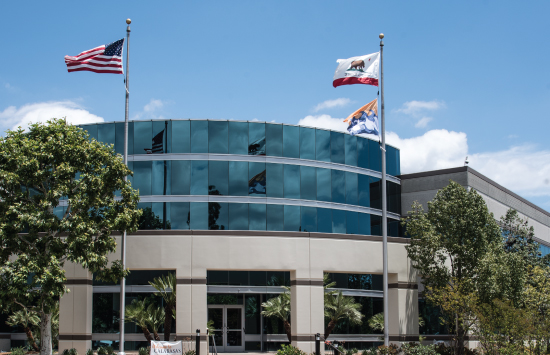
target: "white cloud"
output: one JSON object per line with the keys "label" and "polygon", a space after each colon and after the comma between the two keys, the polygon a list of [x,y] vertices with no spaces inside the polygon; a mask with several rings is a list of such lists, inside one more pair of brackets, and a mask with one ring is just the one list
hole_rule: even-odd
{"label": "white cloud", "polygon": [[141,111],[137,111],[132,118],[133,120],[144,119],[161,119],[165,118],[158,112],[165,106],[166,102],[159,99],[154,99],[152,98],[143,108]]}
{"label": "white cloud", "polygon": [[155,99],[151,99],[149,103],[145,105],[143,110],[146,112],[152,112],[163,107],[164,105],[164,104],[161,100]]}
{"label": "white cloud", "polygon": [[311,127],[315,127],[329,129],[343,132],[347,132],[347,123],[343,123],[344,118],[334,118],[326,114],[320,115],[309,115],[304,118],[299,120],[298,125]]}
{"label": "white cloud", "polygon": [[327,100],[315,106],[316,107],[312,110],[315,112],[322,111],[320,110],[327,109],[337,107],[342,107],[347,105],[352,102],[351,101],[350,99],[346,98],[339,98],[337,99],[331,100]]}
{"label": "white cloud", "polygon": [[80,105],[72,101],[53,101],[51,102],[44,102],[28,104],[24,105],[19,108],[12,106],[7,107],[4,111],[0,112],[0,125],[1,133],[8,129],[15,129],[20,126],[26,128],[29,123],[45,122],[52,118],[59,118],[66,117],[67,122],[75,125],[88,123],[103,122],[103,118],[95,115],[86,110]]}
{"label": "white cloud", "polygon": [[433,111],[447,107],[443,101],[418,101],[412,100],[414,101],[409,101],[404,103],[402,108],[396,110],[396,112],[399,112],[416,117],[427,111]]}
{"label": "white cloud", "polygon": [[424,117],[420,119],[415,125],[416,128],[425,128],[430,121],[432,121],[432,118],[430,117]]}

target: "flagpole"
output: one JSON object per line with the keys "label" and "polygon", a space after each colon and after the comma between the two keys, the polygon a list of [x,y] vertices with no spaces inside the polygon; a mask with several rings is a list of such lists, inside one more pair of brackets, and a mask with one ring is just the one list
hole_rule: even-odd
{"label": "flagpole", "polygon": [[381,106],[381,151],[382,173],[382,223],[383,245],[383,297],[384,309],[383,313],[384,317],[384,345],[389,346],[389,329],[388,314],[389,310],[388,299],[388,259],[387,236],[387,210],[386,187],[386,160],[385,137],[385,116],[384,97],[383,74],[383,42],[384,34],[379,34],[380,42],[380,84]]}
{"label": "flagpole", "polygon": [[[126,43],[127,49],[126,60],[125,99],[125,133],[124,140],[124,164],[128,167],[128,146],[129,104],[129,47],[130,27],[131,19],[126,20],[127,26],[127,39]],[[125,329],[124,325],[125,321],[125,294],[126,286],[124,277],[122,277],[120,281],[120,306],[119,329],[120,333],[119,346],[119,355],[125,355],[124,349],[125,339]],[[121,248],[121,257],[122,267],[126,269],[126,238],[127,234],[125,230],[122,235]],[[124,180],[128,180],[126,176]]]}

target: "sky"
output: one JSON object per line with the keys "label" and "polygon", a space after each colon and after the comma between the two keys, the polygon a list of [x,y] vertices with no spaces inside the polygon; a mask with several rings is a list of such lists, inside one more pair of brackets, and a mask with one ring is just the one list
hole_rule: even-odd
{"label": "sky", "polygon": [[376,97],[379,88],[367,85],[331,86],[338,59],[379,52],[379,33],[384,33],[384,84],[387,142],[401,149],[401,171],[406,173],[462,166],[467,155],[469,166],[537,205],[550,211],[550,148],[548,139],[550,103],[550,34],[548,1],[363,1],[161,1],[98,1],[91,2],[0,2],[0,46],[0,132],[55,117],[65,117],[74,124],[124,120],[124,84],[122,75],[82,72],[68,73],[63,58],[123,38],[126,34],[126,18],[132,18],[130,45],[130,119],[166,119],[189,118],[254,120],[314,126],[344,131],[347,126],[341,121],[355,110]]}

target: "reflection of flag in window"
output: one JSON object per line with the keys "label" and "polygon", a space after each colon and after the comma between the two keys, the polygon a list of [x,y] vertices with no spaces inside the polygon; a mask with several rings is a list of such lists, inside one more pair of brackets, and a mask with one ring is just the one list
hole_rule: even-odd
{"label": "reflection of flag in window", "polygon": [[256,175],[251,179],[249,181],[249,194],[266,194],[266,170],[264,170]]}
{"label": "reflection of flag in window", "polygon": [[265,144],[266,146],[266,141],[265,137],[263,137],[248,145],[248,154],[251,155],[266,155],[266,151]]}
{"label": "reflection of flag in window", "polygon": [[357,110],[348,117],[344,122],[348,122],[349,125],[347,129],[350,134],[354,135],[363,133],[376,135],[379,136],[379,128],[377,112],[377,98],[364,106]]}
{"label": "reflection of flag in window", "polygon": [[151,150],[146,148],[145,150],[147,154],[161,154],[164,152],[163,147],[164,130],[163,130],[153,137],[152,142],[152,146]]}

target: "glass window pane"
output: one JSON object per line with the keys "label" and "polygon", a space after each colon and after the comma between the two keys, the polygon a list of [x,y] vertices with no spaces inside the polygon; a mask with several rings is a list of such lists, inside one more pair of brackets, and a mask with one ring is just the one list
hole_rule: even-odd
{"label": "glass window pane", "polygon": [[315,129],[310,128],[300,127],[300,159],[306,159],[315,160]]}
{"label": "glass window pane", "polygon": [[366,213],[359,213],[358,219],[359,221],[359,234],[366,235],[371,235],[371,215]]}
{"label": "glass window pane", "polygon": [[284,231],[300,231],[301,229],[300,224],[301,220],[300,215],[300,206],[296,206],[284,205]]}
{"label": "glass window pane", "polygon": [[357,166],[361,167],[362,168],[370,168],[369,163],[369,140],[365,138],[357,137],[357,156],[358,162]]}
{"label": "glass window pane", "polygon": [[121,122],[117,122],[116,124],[115,122],[115,136],[116,134],[115,141],[115,151],[119,154],[123,155],[124,153],[124,143],[125,135],[124,137],[125,131],[124,133],[125,128],[125,124]]}
{"label": "glass window pane", "polygon": [[165,223],[165,217],[163,216],[167,216],[166,209],[166,203],[158,202],[154,202],[150,205],[152,205],[152,215],[154,218],[151,228],[145,228],[148,229],[171,229],[170,226],[169,222]]}
{"label": "glass window pane", "polygon": [[152,166],[151,161],[134,161],[133,164],[134,173],[133,184],[132,184],[135,189],[138,189],[141,196],[151,195]]}
{"label": "glass window pane", "polygon": [[375,141],[369,140],[368,139],[369,145],[369,168],[376,171],[381,171],[381,151],[379,143]]}
{"label": "glass window pane", "polygon": [[[332,161],[331,160],[331,132],[323,130],[316,129],[316,160],[328,162]],[[342,154],[344,153],[342,149]]]}
{"label": "glass window pane", "polygon": [[396,213],[401,214],[401,186],[392,182],[387,181],[387,205],[388,211]]}
{"label": "glass window pane", "polygon": [[265,127],[265,123],[255,123],[249,122],[249,131],[248,154],[251,155],[266,155],[266,146]]}
{"label": "glass window pane", "polygon": [[361,174],[358,174],[358,205],[366,207],[370,207],[370,181],[369,176]]}
{"label": "glass window pane", "polygon": [[284,228],[284,220],[283,218],[284,214],[284,210],[283,205],[267,205],[266,210],[267,224],[266,229],[270,231],[282,231]]}
{"label": "glass window pane", "polygon": [[116,135],[115,130],[115,126],[114,122],[109,124],[101,124],[97,125],[98,133],[98,141],[99,141],[107,145],[113,144],[114,146],[115,142],[115,137]]}
{"label": "glass window pane", "polygon": [[283,125],[283,157],[298,158],[299,156],[299,127]]}
{"label": "glass window pane", "polygon": [[357,166],[357,137],[349,135],[350,134],[342,134],[345,138],[345,163],[346,165]]}
{"label": "glass window pane", "polygon": [[357,173],[345,172],[346,184],[346,203],[349,204],[355,205],[357,204],[358,194],[358,175]]}
{"label": "glass window pane", "polygon": [[275,164],[267,163],[266,166],[266,193],[267,197],[272,197],[283,198],[283,164]]}
{"label": "glass window pane", "polygon": [[208,230],[224,230],[228,229],[228,203],[208,202]]}
{"label": "glass window pane", "polygon": [[155,154],[159,154],[166,153],[167,149],[166,150],[167,145],[166,138],[167,140],[168,121],[152,121],[152,134],[151,153]]}
{"label": "glass window pane", "polygon": [[176,121],[172,121],[172,153],[190,153],[190,120],[178,120]]}
{"label": "glass window pane", "polygon": [[244,155],[248,154],[248,123],[244,122],[232,122],[230,121],[228,125],[229,127],[229,154],[237,154]]}
{"label": "glass window pane", "polygon": [[152,147],[152,121],[134,121],[134,154],[146,154],[151,151]]}
{"label": "glass window pane", "polygon": [[317,230],[317,208],[313,207],[306,207],[302,206],[301,209],[301,225],[302,231],[307,232],[316,232]]}
{"label": "glass window pane", "polygon": [[381,225],[382,217],[380,216],[375,215],[371,215],[371,235],[375,235],[380,236],[382,235],[382,230]]}
{"label": "glass window pane", "polygon": [[208,230],[208,203],[204,202],[191,202],[190,205],[190,230]]}
{"label": "glass window pane", "polygon": [[295,165],[284,165],[284,197],[289,198],[300,199],[300,167]]}
{"label": "glass window pane", "polygon": [[228,161],[209,161],[209,164],[208,171],[209,169],[208,192],[209,195],[228,195]]}
{"label": "glass window pane", "polygon": [[266,170],[265,163],[249,163],[249,174],[248,191],[249,195],[263,195],[265,198],[266,190]]}
{"label": "glass window pane", "polygon": [[209,153],[213,153],[228,154],[228,121],[208,121],[208,125]]}
{"label": "glass window pane", "polygon": [[167,195],[167,175],[166,175],[168,171],[167,166],[167,161],[161,161],[152,161],[152,195]]}
{"label": "glass window pane", "polygon": [[190,195],[208,195],[208,161],[191,161],[191,174]]}
{"label": "glass window pane", "polygon": [[317,185],[316,180],[316,168],[304,166],[300,166],[300,178],[301,182],[300,187],[300,199],[316,200],[317,197],[316,190]]}
{"label": "glass window pane", "polygon": [[359,234],[358,219],[358,212],[346,211],[346,233],[349,234]]}
{"label": "glass window pane", "polygon": [[266,204],[249,204],[249,230],[266,230]]}
{"label": "glass window pane", "polygon": [[331,170],[332,194],[332,202],[341,203],[346,203],[345,196],[345,175],[343,171],[335,170]]}
{"label": "glass window pane", "polygon": [[317,200],[321,201],[332,202],[331,176],[331,169],[317,168]]}
{"label": "glass window pane", "polygon": [[231,203],[228,205],[229,209],[229,230],[248,230],[249,225],[248,220],[248,204],[240,203]]}
{"label": "glass window pane", "polygon": [[332,211],[332,232],[335,233],[345,234],[346,232],[346,211],[334,209]]}
{"label": "glass window pane", "polygon": [[91,140],[93,139],[97,140],[98,136],[98,125],[96,124],[94,125],[84,125],[80,127],[83,129],[88,133],[90,141]]}
{"label": "glass window pane", "polygon": [[129,122],[128,125],[128,154],[134,154],[134,122]]}
{"label": "glass window pane", "polygon": [[279,124],[266,124],[266,155],[271,156],[282,156],[283,134],[283,126]]}
{"label": "glass window pane", "polygon": [[381,201],[381,180],[377,178],[371,177],[369,177],[370,184],[370,192],[369,190],[370,198],[370,207],[377,209],[381,209],[382,202]]}
{"label": "glass window pane", "polygon": [[171,193],[174,195],[189,195],[190,193],[191,162],[192,161],[177,161],[175,160],[171,162]]}
{"label": "glass window pane", "polygon": [[167,132],[165,136],[166,137],[165,148],[165,152],[168,153],[172,153],[171,146],[172,148],[172,121],[170,120],[171,121],[166,121],[167,125],[166,123]]}
{"label": "glass window pane", "polygon": [[396,149],[396,176],[401,175],[400,166],[400,150],[398,149]]}
{"label": "glass window pane", "polygon": [[317,218],[318,232],[325,233],[332,233],[332,210],[330,209],[321,208],[317,208]]}
{"label": "glass window pane", "polygon": [[345,140],[345,134],[336,132],[330,132],[331,146],[331,162],[336,163],[345,164],[346,162],[345,155],[346,151]]}
{"label": "glass window pane", "polygon": [[171,202],[170,205],[170,219],[171,229],[176,230],[188,230],[190,227],[190,207],[188,202]]}
{"label": "glass window pane", "polygon": [[387,222],[387,235],[390,237],[399,237],[399,221],[394,220],[392,219],[388,219]]}
{"label": "glass window pane", "polygon": [[236,162],[232,161],[228,162],[229,172],[228,181],[229,179],[229,195],[234,196],[248,196],[248,162]]}
{"label": "glass window pane", "polygon": [[191,123],[191,153],[208,153],[208,121],[197,121],[193,120]]}
{"label": "glass window pane", "polygon": [[[249,273],[250,285],[253,286],[267,286],[266,271],[250,271]],[[253,294],[252,297],[254,296]],[[248,295],[247,298],[249,297]]]}

